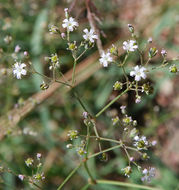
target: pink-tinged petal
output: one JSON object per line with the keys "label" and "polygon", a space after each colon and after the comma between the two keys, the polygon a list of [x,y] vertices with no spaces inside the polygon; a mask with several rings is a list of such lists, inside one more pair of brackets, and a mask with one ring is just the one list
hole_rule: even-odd
{"label": "pink-tinged petal", "polygon": [[141,77],[144,79],[146,79],[146,77],[147,77],[145,73],[141,73]]}
{"label": "pink-tinged petal", "polygon": [[17,79],[21,79],[21,73],[17,73],[16,76]]}
{"label": "pink-tinged petal", "polygon": [[133,76],[131,77],[135,76],[135,72],[133,71],[131,71],[130,74],[130,76]]}
{"label": "pink-tinged petal", "polygon": [[22,69],[27,66],[26,65],[26,64],[22,63],[20,66],[21,70]]}
{"label": "pink-tinged petal", "polygon": [[18,70],[13,70],[13,74],[16,75],[17,71]]}
{"label": "pink-tinged petal", "polygon": [[26,75],[27,72],[24,68],[21,72],[22,75]]}
{"label": "pink-tinged petal", "polygon": [[124,40],[123,45],[127,46],[125,45],[129,44],[125,41]]}
{"label": "pink-tinged petal", "polygon": [[135,66],[134,70],[137,71],[141,70],[140,69],[138,65],[136,66]]}
{"label": "pink-tinged petal", "polygon": [[107,63],[103,63],[104,68],[105,67],[108,67],[108,63],[106,62]]}
{"label": "pink-tinged petal", "polygon": [[83,32],[88,33],[88,29],[87,28],[83,30]]}
{"label": "pink-tinged petal", "polygon": [[136,74],[135,79],[136,81],[140,81],[141,79],[141,77],[137,75]]}

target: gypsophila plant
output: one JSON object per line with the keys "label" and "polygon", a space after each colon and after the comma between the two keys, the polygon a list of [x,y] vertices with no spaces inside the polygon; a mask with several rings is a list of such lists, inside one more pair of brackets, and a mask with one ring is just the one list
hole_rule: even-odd
{"label": "gypsophila plant", "polygon": [[[150,38],[146,43],[147,48],[144,50],[140,48],[140,44],[136,35],[134,27],[130,24],[128,25],[129,33],[131,34],[128,40],[124,41],[121,45],[123,51],[120,55],[118,48],[113,43],[112,47],[107,50],[100,52],[99,64],[103,67],[111,67],[115,66],[118,70],[122,72],[125,80],[121,80],[117,79],[113,85],[113,90],[119,94],[106,105],[96,114],[89,112],[75,88],[76,78],[76,66],[80,58],[89,50],[95,46],[96,40],[100,40],[98,34],[95,28],[87,28],[83,29],[82,38],[81,42],[72,40],[71,37],[71,33],[78,29],[79,25],[78,21],[69,14],[68,7],[64,11],[65,17],[60,28],[54,25],[49,25],[49,31],[51,35],[57,35],[65,41],[67,51],[72,54],[73,62],[73,70],[71,80],[66,80],[61,70],[61,55],[55,52],[44,59],[48,64],[49,72],[48,76],[38,72],[32,64],[30,54],[25,50],[21,60],[15,55],[22,49],[16,44],[14,52],[14,64],[12,68],[12,72],[15,78],[20,79],[24,78],[30,74],[36,74],[42,77],[42,82],[39,88],[42,90],[46,90],[54,83],[59,83],[72,90],[74,96],[81,106],[83,110],[82,114],[83,118],[84,128],[87,130],[85,134],[80,131],[73,128],[67,133],[68,140],[71,141],[66,143],[66,148],[70,151],[74,149],[79,158],[79,163],[58,188],[58,190],[62,189],[70,178],[79,168],[83,166],[89,177],[88,183],[94,185],[98,183],[113,183],[107,180],[99,180],[94,178],[93,173],[88,166],[88,162],[91,158],[100,157],[100,160],[107,161],[108,157],[107,155],[109,151],[116,149],[120,149],[124,151],[128,163],[124,168],[120,168],[122,173],[129,178],[135,166],[140,173],[142,181],[150,182],[155,175],[156,169],[152,167],[148,169],[144,168],[138,163],[133,155],[134,151],[139,157],[145,161],[149,158],[147,151],[151,147],[155,146],[157,143],[155,140],[151,141],[139,131],[137,122],[128,112],[126,104],[120,107],[121,113],[111,118],[112,125],[120,128],[122,134],[120,139],[112,139],[107,137],[109,136],[102,137],[98,128],[97,120],[107,109],[124,95],[131,91],[134,92],[135,103],[141,103],[144,94],[149,95],[153,93],[153,86],[149,80],[151,71],[157,69],[161,69],[169,65],[168,71],[175,74],[179,72],[177,64],[171,64],[173,60],[167,60],[167,54],[166,50],[162,49],[161,54],[162,63],[158,66],[150,64],[153,58],[159,54],[157,48],[152,46],[152,39]],[[26,181],[38,187],[38,182],[45,180],[44,174],[42,171],[42,155],[37,153],[36,159],[28,158],[25,161],[26,166],[31,169],[33,174],[30,176],[23,174],[16,174],[21,181],[27,180]],[[133,63],[128,65],[128,59],[132,54],[139,57],[141,62],[136,65]],[[103,142],[105,141],[117,144],[116,145],[103,150]],[[96,141],[98,146],[93,150],[89,147],[91,141]],[[8,45],[12,39],[10,36],[6,36],[4,40]],[[138,186],[139,188],[152,189],[152,188],[145,186]],[[119,185],[125,182],[115,182],[114,185]],[[147,58],[145,61],[144,54],[147,53]],[[126,183],[126,186],[132,187],[131,184]],[[7,171],[12,173],[8,168]],[[60,80],[59,75],[62,76]],[[94,151],[98,150],[95,154]]]}

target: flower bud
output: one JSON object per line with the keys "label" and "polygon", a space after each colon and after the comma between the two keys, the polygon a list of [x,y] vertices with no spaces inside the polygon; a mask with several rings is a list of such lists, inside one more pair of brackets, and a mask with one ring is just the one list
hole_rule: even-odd
{"label": "flower bud", "polygon": [[158,52],[158,51],[154,46],[152,49],[151,47],[148,54],[149,56],[149,58],[153,58]]}
{"label": "flower bud", "polygon": [[114,90],[121,90],[123,85],[121,82],[118,81],[117,80],[113,86]]}
{"label": "flower bud", "polygon": [[129,31],[132,33],[134,33],[134,27],[130,24],[128,24]]}
{"label": "flower bud", "polygon": [[170,72],[173,73],[177,73],[178,71],[178,69],[175,64],[170,67],[169,68]]}
{"label": "flower bud", "polygon": [[49,87],[49,85],[43,81],[43,82],[40,86],[41,90],[47,90]]}

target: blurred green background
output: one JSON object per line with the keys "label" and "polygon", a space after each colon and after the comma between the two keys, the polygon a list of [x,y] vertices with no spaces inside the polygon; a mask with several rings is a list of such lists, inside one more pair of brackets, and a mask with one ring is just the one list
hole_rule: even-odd
{"label": "blurred green background", "polygon": [[[54,24],[61,28],[61,24],[64,18],[64,8],[74,5],[71,13],[80,23],[79,29],[72,34],[72,40],[80,41],[82,37],[82,31],[85,27],[89,27],[85,5],[85,1],[65,0],[0,0],[0,68],[1,72],[0,81],[0,116],[5,115],[16,106],[23,106],[23,101],[40,91],[41,78],[37,76],[28,76],[21,80],[16,80],[9,71],[3,76],[3,69],[11,68],[14,61],[12,54],[16,45],[20,45],[22,51],[17,55],[20,60],[24,51],[28,51],[32,62],[37,70],[48,75],[48,65],[44,62],[45,57],[57,52],[60,59],[61,69],[63,73],[71,69],[73,64],[71,54],[66,49],[67,45],[56,35],[49,35],[48,24]],[[31,174],[24,162],[27,157],[35,157],[38,152],[42,153],[44,162],[45,180],[41,185],[44,190],[55,190],[76,165],[79,159],[75,152],[66,150],[67,138],[67,132],[72,129],[83,131],[84,126],[82,115],[83,110],[70,92],[66,93],[62,90],[58,90],[51,97],[33,110],[15,126],[11,133],[0,141],[0,166],[5,165],[18,174]],[[178,116],[179,110],[179,75],[173,75],[166,69],[151,73],[151,81],[155,86],[153,95],[144,97],[139,105],[134,104],[134,94],[130,93],[109,108],[107,112],[100,117],[97,123],[101,136],[115,138],[119,136],[119,128],[112,126],[111,113],[119,111],[119,107],[124,104],[128,105],[128,112],[138,121],[140,130],[150,139],[156,139],[159,143],[150,153],[150,160],[146,162],[138,159],[142,167],[153,166],[157,168],[157,175],[151,184],[167,190],[179,190],[179,130],[178,126],[179,120]],[[140,38],[142,47],[149,37],[153,37],[153,44],[160,50],[164,47],[167,51],[169,60],[176,57],[179,51],[179,3],[175,0],[93,0],[96,7],[96,16],[101,19],[99,27],[103,32],[102,39],[103,45],[110,44],[112,40],[121,47],[123,41],[130,38],[127,26],[128,22],[133,24]],[[120,71],[113,67],[106,69],[101,69],[79,84],[76,88],[91,112],[95,113],[117,94],[111,90],[114,82],[122,78]],[[121,169],[127,165],[127,160],[123,151],[116,150],[108,154],[108,162],[101,162],[97,159],[89,160],[89,166],[95,177],[142,184],[141,176],[135,168],[130,178],[126,179],[121,173]],[[25,189],[36,189],[22,182],[16,177],[8,173],[0,173],[0,189],[6,190]],[[63,188],[69,190],[81,189],[86,183],[88,179],[87,173],[82,167]],[[88,188],[94,190],[104,190],[131,189],[104,185],[97,185]],[[84,60],[97,51],[96,47],[86,53],[80,61]],[[12,36],[12,41],[9,45],[3,41],[7,35]],[[140,62],[135,54],[129,58],[129,62]],[[90,145],[92,153],[98,150],[95,142]],[[158,55],[151,64],[158,64],[162,61]],[[109,143],[103,143],[103,149],[113,145]]]}

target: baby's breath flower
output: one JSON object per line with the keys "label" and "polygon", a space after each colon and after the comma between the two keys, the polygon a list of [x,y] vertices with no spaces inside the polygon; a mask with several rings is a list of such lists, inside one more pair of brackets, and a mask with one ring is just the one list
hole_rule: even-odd
{"label": "baby's breath flower", "polygon": [[88,112],[84,111],[86,112],[83,112],[83,115],[84,119],[87,119],[88,115]]}
{"label": "baby's breath flower", "polygon": [[7,44],[10,44],[12,40],[12,37],[11,36],[7,36],[4,38],[4,42]]}
{"label": "baby's breath flower", "polygon": [[67,28],[67,30],[71,32],[79,26],[78,22],[76,22],[74,18],[70,17],[71,18],[67,18],[63,20],[62,28],[63,26],[63,28]]}
{"label": "baby's breath flower", "polygon": [[123,44],[123,48],[124,50],[134,52],[137,48],[138,50],[138,46],[135,40],[127,40],[129,41],[124,41]]}
{"label": "baby's breath flower", "polygon": [[129,178],[132,171],[131,167],[130,166],[126,166],[128,167],[121,169],[124,173],[124,175],[128,177]]}
{"label": "baby's breath flower", "polygon": [[65,33],[61,33],[62,40],[63,39],[67,38],[66,37],[66,34]]}
{"label": "baby's breath flower", "polygon": [[151,143],[152,146],[156,146],[157,142],[156,140],[153,140]]}
{"label": "baby's breath flower", "polygon": [[144,92],[148,95],[153,93],[153,87],[148,83],[144,83],[146,84],[143,84],[142,88],[142,92]]}
{"label": "baby's breath flower", "polygon": [[16,45],[14,51],[16,53],[18,53],[21,49],[22,48],[18,45]]}
{"label": "baby's breath flower", "polygon": [[132,33],[134,33],[134,27],[130,24],[128,24],[129,31]]}
{"label": "baby's breath flower", "polygon": [[78,147],[77,149],[77,153],[80,155],[78,156],[82,156],[86,154],[87,153],[84,148],[85,147]]}
{"label": "baby's breath flower", "polygon": [[97,38],[98,40],[98,36],[93,32],[96,32],[92,29],[89,30],[89,32],[87,28],[83,30],[85,34],[84,33],[83,38],[87,41],[91,41],[89,42],[94,43]]}
{"label": "baby's breath flower", "polygon": [[43,81],[41,85],[40,86],[41,90],[47,90],[49,87],[49,85]]}
{"label": "baby's breath flower", "polygon": [[70,140],[77,139],[78,137],[78,131],[76,130],[70,130],[67,135],[68,137],[69,135]]}
{"label": "baby's breath flower", "polygon": [[171,66],[170,65],[169,69],[171,73],[177,73],[178,71],[178,69],[175,64]]}
{"label": "baby's breath flower", "polygon": [[133,71],[130,72],[130,76],[134,77],[135,75],[135,80],[138,81],[139,81],[143,78],[144,79],[146,79],[147,75],[146,77],[146,68],[145,67],[141,67],[137,65],[138,66],[135,66]]}
{"label": "baby's breath flower", "polygon": [[68,43],[68,48],[66,49],[73,51],[77,49],[76,41],[72,42],[74,43]]}
{"label": "baby's breath flower", "polygon": [[142,172],[143,176],[144,175],[141,179],[142,181],[146,181],[146,182],[150,183],[152,178],[155,177],[156,169],[155,168],[151,168],[147,169],[145,168]]}
{"label": "baby's breath flower", "polygon": [[112,119],[112,124],[115,125],[119,122],[119,117],[117,116],[113,118]]}
{"label": "baby's breath flower", "polygon": [[152,43],[153,40],[152,37],[149,37],[148,39],[148,43]]}
{"label": "baby's breath flower", "polygon": [[38,160],[40,160],[42,156],[42,154],[41,153],[37,153],[37,155],[36,155]]}
{"label": "baby's breath flower", "polygon": [[122,114],[126,114],[126,106],[120,106],[120,107]]}
{"label": "baby's breath flower", "polygon": [[120,82],[118,81],[117,80],[113,86],[114,90],[121,90],[122,89],[122,85],[124,85]]}
{"label": "baby's breath flower", "polygon": [[154,47],[152,48],[150,48],[148,53],[149,57],[149,58],[153,58],[158,52],[158,50]]}
{"label": "baby's breath flower", "polygon": [[69,149],[73,148],[73,145],[72,144],[68,144],[67,143],[66,148]]}
{"label": "baby's breath flower", "polygon": [[48,28],[49,26],[49,30],[50,34],[55,34],[59,32],[59,30],[57,26],[53,25],[49,25]]}
{"label": "baby's breath flower", "polygon": [[26,51],[24,51],[24,56],[28,57],[29,55],[30,54]]}
{"label": "baby's breath flower", "polygon": [[28,158],[25,162],[28,167],[32,165],[34,161],[32,158]]}
{"label": "baby's breath flower", "polygon": [[19,173],[18,178],[22,181],[23,181],[25,177],[24,175],[20,174]]}
{"label": "baby's breath flower", "polygon": [[143,153],[142,155],[142,159],[145,160],[149,159],[149,155],[148,157],[147,153]]}
{"label": "baby's breath flower", "polygon": [[118,55],[118,52],[116,47],[113,43],[112,46],[109,51],[110,53],[114,55]]}
{"label": "baby's breath flower", "polygon": [[135,104],[136,103],[140,103],[141,101],[141,96],[136,96]]}
{"label": "baby's breath flower", "polygon": [[44,173],[38,173],[32,177],[36,178],[35,179],[35,180],[40,181],[45,179]]}
{"label": "baby's breath flower", "polygon": [[127,125],[128,125],[133,121],[131,116],[127,116],[127,114],[123,119],[123,123]]}
{"label": "baby's breath flower", "polygon": [[161,54],[164,58],[167,54],[167,51],[164,49],[161,50]]}
{"label": "baby's breath flower", "polygon": [[135,143],[134,141],[134,146],[136,146],[138,150],[147,149],[147,147],[149,144],[149,142],[147,140],[145,136],[140,136],[142,137],[136,136],[134,138]]}
{"label": "baby's breath flower", "polygon": [[108,64],[113,61],[113,57],[112,59],[110,52],[105,53],[104,51],[101,55],[101,58],[99,60],[101,65],[102,63],[103,67],[108,67]]}
{"label": "baby's breath flower", "polygon": [[52,68],[56,68],[59,67],[59,59],[56,53],[54,54],[52,54],[51,57],[48,58],[50,59],[52,64],[49,68],[51,71]]}
{"label": "baby's breath flower", "polygon": [[13,71],[14,77],[15,75],[17,79],[21,79],[21,75],[26,75],[27,71],[23,68],[26,67],[26,64],[20,62],[16,62],[14,65]]}

